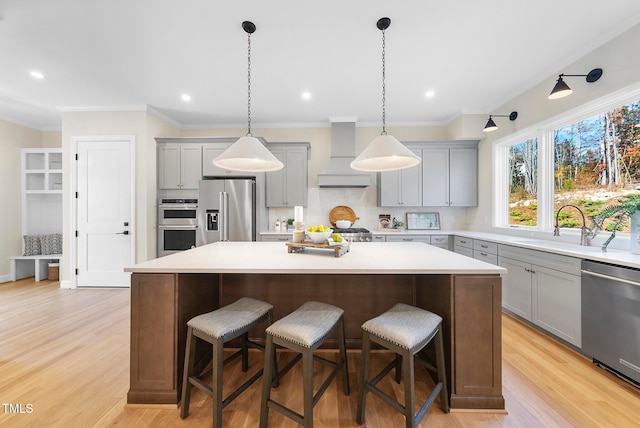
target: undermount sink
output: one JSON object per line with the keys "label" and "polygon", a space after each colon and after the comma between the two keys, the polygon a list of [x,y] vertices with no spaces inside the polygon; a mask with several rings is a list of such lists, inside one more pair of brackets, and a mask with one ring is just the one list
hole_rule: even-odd
{"label": "undermount sink", "polygon": [[[582,246],[577,244],[573,244],[564,242],[559,242],[550,240],[532,239],[523,238],[511,241],[514,243],[518,243],[528,245],[535,247],[543,247],[547,249],[561,249],[578,252],[579,253],[598,253],[602,252],[601,247],[599,246]],[[616,250],[608,249],[607,252],[615,252]]]}

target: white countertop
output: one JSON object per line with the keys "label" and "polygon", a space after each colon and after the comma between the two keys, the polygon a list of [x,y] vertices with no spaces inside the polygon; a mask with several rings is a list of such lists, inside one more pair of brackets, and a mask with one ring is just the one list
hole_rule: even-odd
{"label": "white countertop", "polygon": [[404,243],[351,243],[350,251],[341,257],[334,257],[334,251],[308,248],[300,252],[288,253],[286,244],[279,242],[218,242],[145,262],[125,268],[126,272],[149,273],[272,273],[323,274],[506,274],[507,270],[503,268],[422,243],[412,242]]}
{"label": "white countertop", "polygon": [[[462,230],[411,230],[393,231],[376,229],[370,231],[375,235],[453,235],[483,240],[530,249],[549,252],[584,259],[616,264],[631,267],[640,268],[640,255],[633,254],[628,251],[609,248],[606,253],[602,252],[599,245],[587,246],[582,246],[552,239],[544,240],[510,235]],[[265,231],[260,235],[281,234],[286,234],[290,232]]]}

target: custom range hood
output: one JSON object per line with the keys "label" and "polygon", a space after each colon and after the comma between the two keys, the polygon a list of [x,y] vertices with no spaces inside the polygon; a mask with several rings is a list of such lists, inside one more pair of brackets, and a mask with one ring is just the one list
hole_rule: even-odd
{"label": "custom range hood", "polygon": [[331,122],[331,156],[329,162],[318,175],[318,183],[319,187],[365,187],[372,184],[372,174],[354,170],[350,167],[350,163],[355,159],[355,122]]}

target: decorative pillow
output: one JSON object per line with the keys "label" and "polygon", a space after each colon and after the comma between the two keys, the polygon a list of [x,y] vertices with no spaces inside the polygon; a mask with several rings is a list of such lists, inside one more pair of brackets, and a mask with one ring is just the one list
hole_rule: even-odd
{"label": "decorative pillow", "polygon": [[54,254],[62,254],[62,234],[48,234],[46,235],[40,235],[40,240],[41,252],[43,255]]}
{"label": "decorative pillow", "polygon": [[41,253],[40,235],[24,235],[24,256],[40,255]]}

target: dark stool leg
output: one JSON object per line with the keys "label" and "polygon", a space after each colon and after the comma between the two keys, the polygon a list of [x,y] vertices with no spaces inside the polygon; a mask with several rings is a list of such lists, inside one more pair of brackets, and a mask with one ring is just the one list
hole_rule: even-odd
{"label": "dark stool leg", "polygon": [[396,354],[395,364],[395,383],[400,384],[402,377],[402,364],[403,358],[401,354]]}
{"label": "dark stool leg", "polygon": [[358,403],[356,419],[357,423],[361,426],[364,422],[365,407],[367,390],[366,387],[366,383],[368,382],[369,366],[370,348],[369,333],[365,331],[363,334],[362,349],[362,361],[360,367],[358,395]]}
{"label": "dark stool leg", "polygon": [[440,394],[441,408],[444,413],[449,413],[449,397],[447,388],[446,371],[445,364],[443,340],[442,335],[441,326],[439,326],[438,331],[435,338],[436,352],[436,359],[438,375],[438,381],[442,383],[442,388]]}
{"label": "dark stool leg", "polygon": [[187,335],[186,350],[187,354],[185,359],[184,366],[182,389],[180,417],[183,419],[188,416],[192,385],[188,378],[192,375],[194,363],[196,339],[194,336],[192,327],[188,327]]}
{"label": "dark stool leg", "polygon": [[414,411],[415,405],[415,396],[414,373],[414,360],[413,356],[409,350],[407,350],[405,355],[402,356],[404,377],[405,403],[405,408],[406,428],[415,428],[415,423]]}
{"label": "dark stool leg", "polygon": [[268,422],[268,413],[269,411],[268,402],[270,398],[271,385],[274,374],[273,372],[274,368],[272,364],[275,359],[275,346],[273,343],[273,338],[269,333],[266,336],[263,379],[261,404],[260,413],[260,428],[267,428]]}
{"label": "dark stool leg", "polygon": [[222,427],[222,393],[223,381],[222,377],[223,371],[223,345],[224,343],[222,338],[216,340],[213,344],[213,357],[212,361],[213,379],[212,395],[213,403],[213,409],[214,427]]}
{"label": "dark stool leg", "polygon": [[245,372],[248,370],[248,332],[247,332],[242,335],[242,355],[241,353],[242,361],[242,371]]}
{"label": "dark stool leg", "polygon": [[303,351],[303,394],[304,410],[303,414],[304,428],[313,428],[313,355],[313,351],[311,349]]}
{"label": "dark stool leg", "polygon": [[345,395],[349,395],[350,391],[349,385],[348,370],[347,357],[346,348],[345,329],[343,317],[341,317],[339,321],[338,330],[338,336],[340,352],[340,357],[342,361],[343,367],[343,390]]}

